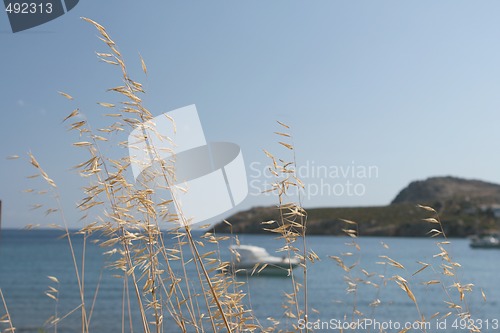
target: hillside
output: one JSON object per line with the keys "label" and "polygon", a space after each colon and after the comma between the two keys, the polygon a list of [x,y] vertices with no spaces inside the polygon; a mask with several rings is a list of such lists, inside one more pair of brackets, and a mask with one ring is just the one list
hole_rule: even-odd
{"label": "hillside", "polygon": [[500,185],[477,180],[470,180],[453,177],[434,177],[421,181],[415,181],[411,183],[398,194],[392,202],[392,204],[403,203],[418,203],[432,205],[451,201],[464,203],[469,202],[473,205],[500,204]]}
{"label": "hillside", "polygon": [[[438,210],[444,225],[445,231],[450,237],[464,237],[488,229],[500,229],[500,209],[496,209],[496,204],[500,202],[500,185],[474,180],[469,180],[452,177],[434,177],[426,180],[413,182],[402,189],[389,206],[369,207],[319,208],[308,209],[308,234],[329,235],[338,235],[343,234],[342,230],[346,226],[340,219],[348,219],[358,222],[360,235],[371,236],[425,236],[430,229],[429,224],[420,220],[425,217],[429,217],[428,213],[416,207],[418,203],[432,206]],[[261,224],[262,221],[277,220],[279,216],[277,207],[255,207],[246,211],[238,212],[226,220],[232,224],[231,228],[223,222],[214,227],[216,232],[251,233],[266,233]]]}

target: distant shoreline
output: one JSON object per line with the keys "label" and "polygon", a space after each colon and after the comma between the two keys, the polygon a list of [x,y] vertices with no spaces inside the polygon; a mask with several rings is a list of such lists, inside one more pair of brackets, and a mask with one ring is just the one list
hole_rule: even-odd
{"label": "distant shoreline", "polygon": [[[334,207],[306,209],[307,213],[307,235],[345,235],[346,223],[342,220],[349,220],[357,223],[357,233],[361,236],[406,237],[429,237],[429,231],[433,229],[432,223],[422,221],[426,218],[439,218],[446,236],[452,238],[463,238],[487,231],[500,230],[500,185],[477,180],[471,180],[448,176],[431,178],[412,182],[397,194],[391,204],[384,206],[358,207]],[[266,232],[263,227],[268,228],[276,227],[276,223],[263,226],[260,222],[267,221],[280,221],[281,217],[276,207],[255,207],[245,211],[239,212],[226,219],[232,226],[222,222],[213,227],[216,232],[240,234],[240,233],[259,234]],[[435,212],[418,208],[419,204],[435,208]]]}
{"label": "distant shoreline", "polygon": [[[308,210],[307,235],[327,235],[340,236],[345,235],[344,229],[348,227],[343,218],[357,223],[358,235],[364,237],[370,236],[391,237],[429,237],[429,231],[434,227],[422,219],[433,217],[433,215],[411,203],[401,203],[384,206],[356,207],[314,208]],[[465,238],[489,230],[496,230],[500,224],[500,219],[493,216],[490,211],[478,211],[473,214],[456,209],[442,209],[439,216],[446,234],[448,238]],[[231,226],[224,223],[220,223],[214,226],[213,230],[218,233],[249,234],[259,234],[270,233],[263,228],[272,228],[274,225],[262,225],[261,222],[266,221],[279,220],[279,212],[277,207],[255,207],[245,211],[237,213],[227,219]]]}
{"label": "distant shoreline", "polygon": [[[38,232],[52,232],[59,237],[67,232],[48,228],[40,228],[28,230],[20,228],[5,228],[0,233],[0,244],[1,242],[3,232],[20,234],[25,233],[31,233],[35,234]],[[372,235],[374,234],[366,235],[361,234],[356,238],[430,238],[429,235],[421,236],[423,235]],[[245,232],[233,233],[217,231],[215,232],[219,235],[256,235],[274,237],[277,235],[268,231],[264,232]],[[307,233],[306,237],[314,236],[315,237],[332,237],[350,239],[352,238],[344,234]],[[72,229],[68,231],[73,236],[81,237],[83,235],[77,233],[79,229]],[[450,236],[449,239],[467,239],[473,235],[469,235],[467,236]],[[211,232],[211,230],[193,230],[193,234],[203,234],[207,232]],[[98,237],[100,236],[94,233],[93,237]],[[162,230],[166,232],[169,230]]]}

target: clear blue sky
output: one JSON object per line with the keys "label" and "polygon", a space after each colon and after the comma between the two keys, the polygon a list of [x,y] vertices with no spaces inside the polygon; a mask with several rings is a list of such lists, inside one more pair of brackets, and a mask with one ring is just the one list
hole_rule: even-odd
{"label": "clear blue sky", "polygon": [[[375,205],[388,204],[399,191],[411,181],[438,175],[451,175],[500,183],[500,19],[500,1],[177,1],[81,0],[77,7],[58,19],[24,32],[12,34],[5,14],[0,13],[0,75],[2,82],[0,105],[0,197],[4,203],[4,227],[16,227],[31,223],[47,224],[55,221],[43,217],[43,211],[30,211],[30,205],[38,203],[39,198],[21,191],[28,188],[43,189],[39,182],[31,183],[25,177],[33,173],[25,158],[27,151],[32,151],[60,188],[66,213],[74,227],[79,216],[73,206],[82,195],[78,188],[84,184],[70,168],[82,159],[81,152],[70,145],[76,138],[61,121],[75,106],[80,108],[94,128],[110,123],[96,103],[111,99],[104,89],[121,84],[116,69],[98,62],[94,52],[106,50],[93,27],[81,20],[81,16],[89,17],[104,25],[123,53],[133,77],[144,83],[147,90],[146,104],[154,115],[196,103],[208,141],[233,141],[242,147],[250,181],[256,177],[256,165],[267,163],[262,149],[281,153],[273,132],[278,129],[274,120],[281,120],[291,125],[299,164],[342,168],[375,166],[378,172],[370,177],[306,177],[305,183],[334,185],[361,184],[364,195],[312,195],[304,200],[305,207]],[[251,194],[238,208],[276,203],[274,199],[256,195],[251,187]],[[146,60],[149,73],[146,79],[142,74],[138,53]],[[71,104],[56,92],[65,91],[76,98]],[[23,158],[11,162],[4,157],[18,154]]]}

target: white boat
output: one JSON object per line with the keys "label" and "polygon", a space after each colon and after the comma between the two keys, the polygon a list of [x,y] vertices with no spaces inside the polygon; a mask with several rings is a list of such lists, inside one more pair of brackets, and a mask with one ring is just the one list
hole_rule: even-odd
{"label": "white boat", "polygon": [[475,248],[499,248],[500,250],[500,235],[496,233],[491,233],[487,234],[484,234],[472,236],[470,239],[470,247]]}
{"label": "white boat", "polygon": [[237,274],[262,275],[289,275],[291,270],[297,266],[300,262],[299,258],[295,257],[289,258],[286,254],[281,257],[270,255],[265,248],[249,245],[233,245],[229,247],[233,255],[233,259],[231,265],[231,271]]}

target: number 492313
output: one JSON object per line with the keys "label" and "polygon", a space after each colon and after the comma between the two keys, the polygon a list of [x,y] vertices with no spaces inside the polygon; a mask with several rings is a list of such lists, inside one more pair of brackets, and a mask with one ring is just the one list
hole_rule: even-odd
{"label": "number 492313", "polygon": [[51,2],[43,3],[33,3],[21,2],[23,3],[17,2],[9,2],[6,8],[6,12],[10,14],[51,14],[53,9]]}

